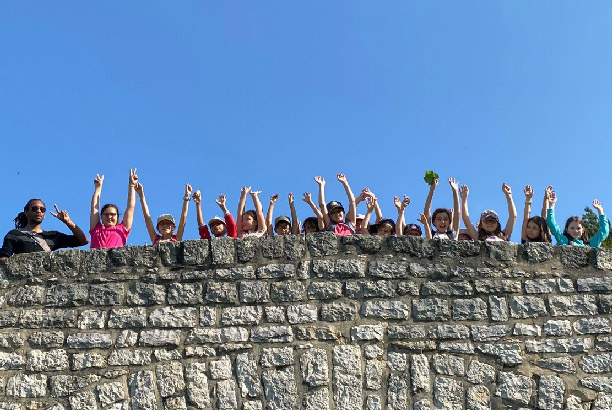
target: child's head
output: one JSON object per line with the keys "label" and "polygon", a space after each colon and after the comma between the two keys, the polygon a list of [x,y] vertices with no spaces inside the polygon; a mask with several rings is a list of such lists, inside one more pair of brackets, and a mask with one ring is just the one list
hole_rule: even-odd
{"label": "child's head", "polygon": [[442,208],[438,208],[433,212],[432,217],[432,225],[434,226],[438,233],[445,233],[451,229],[452,219],[452,214],[449,209]]}
{"label": "child's head", "polygon": [[571,243],[573,240],[578,239],[582,240],[585,244],[589,244],[589,240],[586,226],[583,220],[578,216],[571,216],[566,222],[563,234]]}
{"label": "child's head", "polygon": [[256,231],[258,227],[257,218],[257,216],[255,210],[247,210],[249,211],[245,211],[242,215],[242,220],[241,222],[243,231],[248,232]]}
{"label": "child's head", "polygon": [[101,219],[102,223],[105,227],[114,226],[118,224],[119,213],[117,205],[112,204],[106,204],[102,207],[101,212]]}
{"label": "child's head", "polygon": [[276,218],[275,217],[274,226],[274,230],[276,234],[282,236],[287,235],[290,233],[291,229],[291,223],[289,217],[285,216],[280,216]]}
{"label": "child's head", "polygon": [[161,214],[157,219],[156,224],[156,228],[163,239],[170,238],[172,235],[172,233],[176,226],[175,221],[172,215],[168,214]]}
{"label": "child's head", "polygon": [[303,232],[306,233],[312,233],[319,232],[320,230],[318,224],[318,219],[315,217],[309,217],[304,220],[303,224]]}
{"label": "child's head", "polygon": [[550,232],[547,226],[545,219],[539,216],[534,216],[529,218],[527,223],[526,230],[526,235],[528,240],[534,242],[551,242]]}
{"label": "child's head", "polygon": [[344,209],[341,203],[336,201],[331,201],[326,205],[328,215],[330,219],[333,223],[338,223],[343,222],[344,218]]}
{"label": "child's head", "polygon": [[406,236],[414,236],[421,237],[422,235],[422,231],[420,226],[416,224],[408,224],[404,227],[403,234]]}
{"label": "child's head", "polygon": [[393,236],[395,233],[395,223],[393,220],[389,219],[383,219],[379,222],[381,223],[376,224],[376,235],[383,236]]}
{"label": "child's head", "polygon": [[215,237],[220,237],[225,235],[227,231],[226,224],[225,226],[225,221],[221,218],[217,216],[216,216],[209,220],[208,224],[211,232]]}
{"label": "child's head", "polygon": [[356,214],[356,233],[359,234],[363,234],[368,232],[368,226],[362,226],[362,224],[365,218],[365,215],[361,214]]}
{"label": "child's head", "polygon": [[471,237],[467,229],[460,229],[458,233],[458,240],[471,240]]}
{"label": "child's head", "polygon": [[493,210],[488,209],[481,213],[480,220],[478,227],[479,240],[484,240],[492,236],[496,236],[502,239],[505,239],[505,235],[503,234],[497,213]]}

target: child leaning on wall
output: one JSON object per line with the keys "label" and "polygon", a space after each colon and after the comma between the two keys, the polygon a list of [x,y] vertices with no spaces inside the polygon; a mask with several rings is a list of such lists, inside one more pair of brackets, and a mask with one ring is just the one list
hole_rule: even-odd
{"label": "child leaning on wall", "polygon": [[319,205],[323,214],[325,227],[326,229],[335,233],[340,236],[348,236],[355,233],[356,214],[355,199],[345,175],[340,172],[337,176],[338,181],[342,184],[344,188],[349,201],[349,211],[346,215],[345,220],[345,210],[341,203],[337,201],[331,201],[325,205],[325,194],[324,190],[325,184],[325,179],[319,176],[315,177],[315,181],[319,186]]}
{"label": "child leaning on wall", "polygon": [[236,222],[226,206],[226,197],[224,194],[220,194],[219,198],[215,201],[223,213],[224,217],[215,216],[209,220],[208,225],[204,224],[201,201],[202,201],[201,190],[196,190],[192,197],[196,205],[198,229],[199,234],[201,239],[211,239],[211,232],[216,237],[221,237],[226,235],[233,238],[237,238],[237,229]]}

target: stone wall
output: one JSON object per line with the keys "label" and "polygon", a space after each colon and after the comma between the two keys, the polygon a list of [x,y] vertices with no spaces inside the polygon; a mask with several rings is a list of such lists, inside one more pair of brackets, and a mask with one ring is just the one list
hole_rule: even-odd
{"label": "stone wall", "polygon": [[606,250],[536,244],[526,245],[422,240],[418,238],[345,237],[323,234],[243,240],[225,238],[146,247],[30,254],[13,257],[0,270],[0,409],[303,409],[314,410],[339,409],[612,409],[612,340],[610,318],[612,310],[612,254]]}

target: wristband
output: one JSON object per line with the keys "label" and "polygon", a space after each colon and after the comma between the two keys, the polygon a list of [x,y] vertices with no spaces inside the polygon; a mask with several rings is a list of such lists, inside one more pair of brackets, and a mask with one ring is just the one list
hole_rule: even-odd
{"label": "wristband", "polygon": [[182,199],[185,201],[189,201],[192,199],[188,196],[186,196]]}
{"label": "wristband", "polygon": [[530,199],[529,201],[525,201],[525,204],[529,204],[530,205],[532,203]]}

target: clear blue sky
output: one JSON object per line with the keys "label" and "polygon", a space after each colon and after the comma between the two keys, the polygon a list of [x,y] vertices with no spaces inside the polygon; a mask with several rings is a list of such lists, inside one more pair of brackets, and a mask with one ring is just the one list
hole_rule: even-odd
{"label": "clear blue sky", "polygon": [[[205,220],[220,212],[212,199],[222,192],[228,195],[229,209],[235,213],[241,185],[262,189],[265,209],[270,194],[281,194],[276,215],[288,213],[286,193],[316,192],[314,174],[328,178],[328,199],[347,200],[334,174],[345,172],[355,192],[368,185],[380,199],[385,216],[396,217],[392,196],[407,194],[413,200],[405,216],[415,222],[429,188],[421,178],[429,168],[445,179],[452,175],[470,186],[470,208],[474,221],[484,208],[495,208],[504,221],[507,215],[501,184],[510,183],[521,216],[525,183],[536,189],[536,213],[545,187],[553,183],[558,194],[558,220],[577,214],[596,197],[612,212],[610,137],[612,129],[612,2],[507,1],[354,2],[222,2],[200,1],[4,2],[0,11],[0,121],[3,187],[0,196],[0,234],[12,229],[12,220],[30,197],[41,197],[51,209],[53,202],[69,210],[72,219],[86,230],[95,173],[106,174],[102,202],[114,202],[125,208],[129,167],[137,167],[153,216],[166,212],[179,216],[185,182],[203,191]],[[129,244],[140,245],[148,239],[139,206]],[[447,182],[440,183],[433,207],[453,204]],[[185,238],[198,238],[194,207],[192,202]],[[49,215],[42,228],[67,230]],[[311,213],[301,201],[297,207],[301,220]],[[512,240],[520,240],[520,216]]]}

